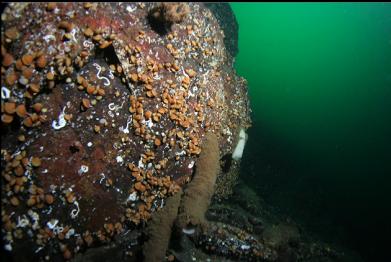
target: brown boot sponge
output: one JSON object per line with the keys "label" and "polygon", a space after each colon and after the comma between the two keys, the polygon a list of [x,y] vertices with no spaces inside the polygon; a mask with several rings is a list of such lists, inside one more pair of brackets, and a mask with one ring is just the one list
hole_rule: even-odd
{"label": "brown boot sponge", "polygon": [[182,193],[182,190],[181,190],[171,197],[168,198],[164,207],[164,208],[156,212],[152,217],[151,221],[149,221],[147,229],[147,233],[149,237],[148,241],[144,244],[143,248],[144,262],[160,262],[164,260],[169,243],[173,225],[177,215]]}
{"label": "brown boot sponge", "polygon": [[178,226],[183,229],[190,225],[201,225],[205,223],[205,214],[207,210],[214,192],[214,189],[216,178],[219,173],[220,166],[219,161],[220,157],[218,139],[216,135],[210,132],[205,135],[205,139],[202,146],[202,150],[196,164],[196,171],[194,177],[187,187],[183,194],[178,217]]}

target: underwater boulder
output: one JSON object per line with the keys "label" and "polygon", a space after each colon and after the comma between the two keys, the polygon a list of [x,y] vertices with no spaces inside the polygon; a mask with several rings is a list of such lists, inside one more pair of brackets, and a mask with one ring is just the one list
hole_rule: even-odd
{"label": "underwater boulder", "polygon": [[[46,258],[53,261],[71,258],[91,248],[109,244],[129,232],[141,232],[143,224],[148,222],[154,212],[165,206],[165,199],[176,193],[190,181],[201,150],[204,134],[208,131],[216,134],[221,156],[231,155],[238,142],[240,130],[248,128],[251,124],[246,81],[234,73],[232,56],[227,53],[223,32],[212,12],[202,4],[188,3],[184,9],[189,14],[180,15],[180,19],[174,19],[166,32],[158,32],[150,20],[151,11],[159,7],[160,3],[9,3],[2,14],[1,39],[2,66],[1,73],[1,122],[2,224],[3,248],[17,261]],[[136,260],[140,239],[136,238],[121,252],[130,260]]]}

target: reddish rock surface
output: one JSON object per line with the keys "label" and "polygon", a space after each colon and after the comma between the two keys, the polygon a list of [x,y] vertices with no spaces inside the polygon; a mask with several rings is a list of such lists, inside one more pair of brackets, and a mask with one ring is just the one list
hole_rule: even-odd
{"label": "reddish rock surface", "polygon": [[[174,23],[164,35],[154,30],[149,19],[149,11],[158,4],[128,3],[56,3],[12,3],[2,13],[2,58],[1,79],[2,92],[1,107],[2,121],[1,125],[2,215],[3,222],[2,233],[5,248],[21,261],[33,258],[60,260],[84,251],[89,244],[89,233],[93,238],[95,243],[106,243],[122,232],[134,232],[159,208],[164,205],[164,199],[190,180],[199,154],[205,130],[212,130],[218,137],[222,156],[232,153],[237,141],[239,130],[250,126],[246,81],[235,74],[230,56],[226,51],[223,34],[217,21],[210,11],[201,4],[189,3],[189,14],[179,23]],[[5,111],[5,102],[26,106],[28,113],[24,116]],[[49,193],[55,197],[52,204],[45,203],[42,196]],[[33,156],[41,159],[41,164],[34,168],[30,162]],[[32,105],[39,102],[44,108],[39,112],[34,111]],[[25,55],[31,55],[33,59],[31,65],[21,58]],[[136,182],[141,182],[144,187],[135,187]],[[17,81],[5,81],[15,76]],[[14,59],[10,64],[9,53]],[[43,56],[47,65],[42,66]]]}

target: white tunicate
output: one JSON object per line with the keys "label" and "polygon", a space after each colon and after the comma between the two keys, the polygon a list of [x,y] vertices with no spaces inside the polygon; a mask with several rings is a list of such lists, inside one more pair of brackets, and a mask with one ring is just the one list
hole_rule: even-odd
{"label": "white tunicate", "polygon": [[89,147],[90,147],[94,144],[92,142],[88,142],[87,145]]}
{"label": "white tunicate", "polygon": [[123,161],[123,160],[122,156],[117,156],[116,159],[117,163],[122,163]]}

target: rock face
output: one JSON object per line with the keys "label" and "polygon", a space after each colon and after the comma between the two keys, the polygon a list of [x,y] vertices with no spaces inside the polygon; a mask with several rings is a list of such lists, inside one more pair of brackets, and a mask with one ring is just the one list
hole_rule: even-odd
{"label": "rock face", "polygon": [[238,37],[239,27],[232,9],[228,3],[215,3],[205,3],[205,6],[209,8],[217,19],[219,23],[221,29],[223,29],[225,37],[224,40],[225,45],[228,52],[233,58],[237,55],[239,51],[238,44]]}
{"label": "rock face", "polygon": [[[246,81],[235,74],[232,57],[227,51],[222,30],[212,12],[202,4],[193,3],[164,7],[161,16],[167,15],[164,21],[171,21],[163,31],[151,19],[151,13],[162,8],[156,3],[14,3],[8,5],[2,14],[1,43],[2,64],[1,73],[1,147],[3,246],[18,261],[47,258],[52,261],[67,259],[92,247],[112,242],[119,235],[129,232],[135,235],[154,212],[164,206],[165,199],[175,193],[191,179],[206,130],[215,133],[219,139],[220,156],[230,156],[237,142],[239,130],[251,126]],[[126,253],[132,255],[131,248]]]}

